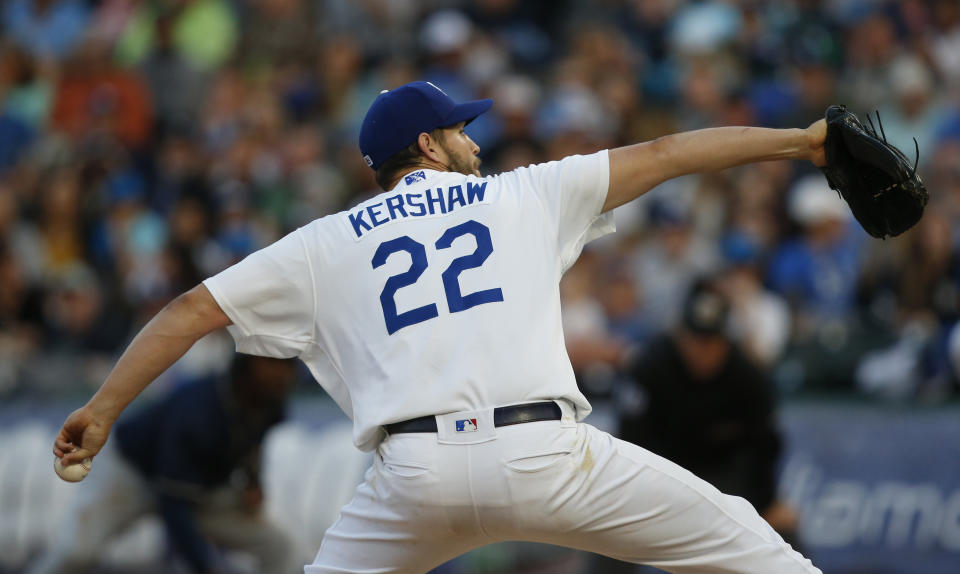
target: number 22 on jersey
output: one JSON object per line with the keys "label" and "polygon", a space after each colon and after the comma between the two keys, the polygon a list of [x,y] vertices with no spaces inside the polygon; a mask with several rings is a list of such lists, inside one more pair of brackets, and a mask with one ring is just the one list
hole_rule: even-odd
{"label": "number 22 on jersey", "polygon": [[[390,255],[404,250],[411,256],[411,267],[406,271],[388,278],[380,295],[380,300],[387,330],[390,335],[405,327],[437,317],[438,309],[435,303],[398,313],[395,297],[396,292],[401,288],[415,284],[427,268],[428,264],[425,246],[405,235],[379,244],[372,260],[372,268],[376,269],[385,264]],[[504,301],[501,288],[486,289],[463,295],[459,283],[459,276],[462,271],[481,267],[493,251],[489,228],[473,219],[445,230],[435,244],[436,249],[448,249],[457,238],[469,234],[475,238],[477,246],[473,253],[453,259],[441,275],[449,313],[459,312],[481,304]]]}

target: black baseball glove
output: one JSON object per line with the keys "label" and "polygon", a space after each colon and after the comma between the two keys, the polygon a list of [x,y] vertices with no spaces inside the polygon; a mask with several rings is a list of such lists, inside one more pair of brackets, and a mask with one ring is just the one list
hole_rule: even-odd
{"label": "black baseball glove", "polygon": [[869,127],[865,127],[854,114],[841,105],[832,105],[826,111],[827,132],[824,147],[827,164],[821,168],[831,188],[839,192],[850,207],[857,220],[870,235],[880,238],[899,235],[918,222],[928,201],[928,193],[916,170],[919,153],[917,143],[917,158],[912,166],[908,159],[899,149],[887,142],[881,123],[880,130],[882,138],[878,136],[868,115]]}

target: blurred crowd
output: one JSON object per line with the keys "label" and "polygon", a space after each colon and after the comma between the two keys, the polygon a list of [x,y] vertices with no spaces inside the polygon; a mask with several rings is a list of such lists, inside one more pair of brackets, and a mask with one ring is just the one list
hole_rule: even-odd
{"label": "blurred crowd", "polygon": [[610,396],[623,358],[675,324],[688,286],[707,276],[730,298],[733,337],[783,391],[848,391],[895,400],[944,400],[957,394],[960,183],[960,4],[953,0],[706,0],[4,0],[0,13],[0,396],[57,392],[94,386],[138,327],[177,294],[310,220],[345,208],[379,191],[356,146],[359,122],[378,92],[416,79],[430,80],[458,100],[493,96],[495,107],[467,128],[482,150],[484,174],[654,138],[675,131],[722,125],[807,127],[832,103],[844,103],[859,113],[878,110],[886,137],[912,156],[917,142],[919,171],[932,194],[921,224],[899,238],[881,241],[867,237],[815,167],[777,161],[676,180],[617,211],[618,234],[591,246],[564,280],[565,328],[573,362],[588,393]]}

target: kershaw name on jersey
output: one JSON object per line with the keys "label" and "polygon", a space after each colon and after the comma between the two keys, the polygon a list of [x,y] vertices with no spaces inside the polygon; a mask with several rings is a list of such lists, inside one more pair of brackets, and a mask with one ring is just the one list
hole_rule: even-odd
{"label": "kershaw name on jersey", "polygon": [[447,188],[424,189],[420,191],[382,195],[356,207],[347,213],[347,220],[354,233],[357,241],[372,229],[396,220],[406,218],[444,215],[460,208],[484,202],[487,181],[467,182],[463,185],[454,185]]}

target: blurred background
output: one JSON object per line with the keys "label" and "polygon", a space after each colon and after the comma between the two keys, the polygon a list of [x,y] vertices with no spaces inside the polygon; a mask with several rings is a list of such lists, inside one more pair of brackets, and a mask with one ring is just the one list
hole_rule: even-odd
{"label": "blurred background", "polygon": [[[496,105],[466,130],[482,149],[484,174],[650,139],[676,131],[723,125],[807,127],[832,103],[845,103],[858,113],[879,110],[885,135],[909,155],[919,146],[918,169],[932,194],[925,216],[913,230],[887,241],[869,239],[812,165],[773,162],[671,181],[616,212],[618,233],[590,245],[561,285],[567,343],[581,387],[597,408],[588,422],[618,434],[627,423],[651,419],[660,395],[637,378],[651,348],[690,328],[687,292],[707,280],[726,301],[728,319],[713,333],[732,344],[770,397],[760,408],[773,435],[764,456],[775,468],[775,499],[790,535],[827,574],[955,574],[960,571],[960,261],[960,4],[955,0],[524,0],[3,0],[0,17],[0,443],[0,572],[20,572],[51,543],[59,515],[75,492],[50,472],[50,443],[64,416],[93,393],[132,334],[174,296],[299,226],[379,192],[356,144],[359,123],[378,92],[417,79],[430,80],[458,100],[493,96]],[[342,416],[305,372],[300,374],[289,420],[269,435],[266,456],[266,511],[289,528],[308,562],[325,530],[363,472],[366,456],[351,449]],[[446,572],[624,572],[580,552],[512,543],[482,549],[444,567]],[[103,552],[103,571],[169,571],[161,528],[147,520]],[[155,400],[181,385],[226,371],[233,350],[225,333],[207,338],[150,388],[142,401]],[[657,420],[679,421],[677,434],[728,406],[717,391],[690,394]],[[641,430],[627,439],[655,441]]]}

